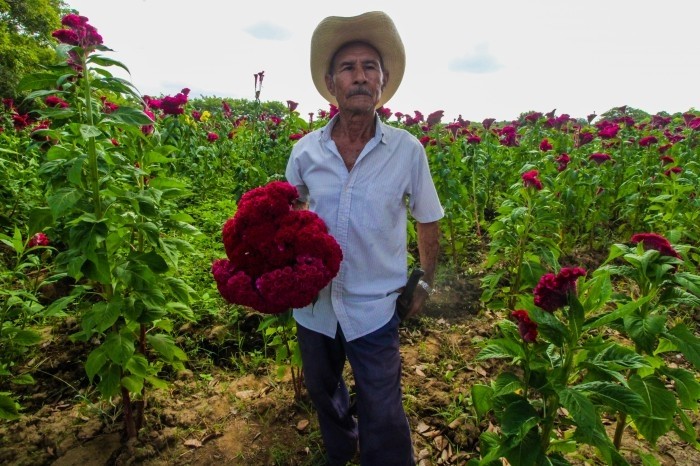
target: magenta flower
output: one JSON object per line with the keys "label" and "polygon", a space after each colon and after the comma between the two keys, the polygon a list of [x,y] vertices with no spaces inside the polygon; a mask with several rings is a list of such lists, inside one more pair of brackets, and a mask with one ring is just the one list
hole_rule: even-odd
{"label": "magenta flower", "polygon": [[689,126],[693,131],[700,130],[700,117],[696,117],[688,123],[688,128]]}
{"label": "magenta flower", "polygon": [[385,120],[390,118],[392,115],[392,113],[390,109],[383,106],[379,108],[378,107],[377,112],[380,117],[381,118]]}
{"label": "magenta flower", "polygon": [[561,171],[565,170],[570,162],[570,157],[565,153],[561,153],[555,160],[558,164],[558,171],[562,172]]}
{"label": "magenta flower", "polygon": [[675,161],[671,156],[665,155],[660,157],[660,160],[663,166],[664,165],[673,164]]}
{"label": "magenta flower", "polygon": [[608,139],[615,138],[620,129],[619,124],[610,122],[610,121],[605,120],[595,124],[598,129],[598,135],[603,139]]}
{"label": "magenta flower", "polygon": [[645,250],[652,249],[659,251],[663,255],[672,257],[681,258],[680,254],[673,248],[668,240],[661,235],[654,233],[639,233],[632,236],[631,241],[634,244],[642,243]]}
{"label": "magenta flower", "polygon": [[527,343],[535,343],[538,333],[537,328],[537,323],[533,322],[529,317],[528,311],[523,310],[516,310],[511,312],[511,316],[516,320],[518,327],[519,333],[523,340]]}
{"label": "magenta flower", "polygon": [[495,118],[487,118],[483,120],[482,124],[484,128],[484,129],[488,131],[495,121]]}
{"label": "magenta flower", "polygon": [[28,248],[31,248],[39,246],[49,246],[50,241],[46,234],[40,232],[32,236],[27,245]]}
{"label": "magenta flower", "polygon": [[589,156],[589,159],[595,162],[599,165],[609,160],[611,160],[611,156],[607,154],[603,153],[594,153]]}
{"label": "magenta flower", "polygon": [[229,105],[226,101],[222,100],[222,107],[224,115],[228,118],[230,117],[232,113],[231,109]]}
{"label": "magenta flower", "polygon": [[296,141],[302,138],[305,134],[303,131],[302,132],[291,134],[289,137],[290,140],[295,141]]}
{"label": "magenta flower", "polygon": [[90,50],[103,43],[103,39],[94,27],[88,23],[88,18],[74,14],[68,14],[62,18],[62,25],[68,28],[53,31],[52,36],[62,43],[70,45],[79,46],[86,50]]}
{"label": "magenta flower", "polygon": [[542,276],[534,290],[534,304],[546,311],[551,313],[558,309],[563,307],[568,304],[568,299],[569,293],[576,293],[576,281],[579,277],[587,275],[585,269],[578,267],[572,268],[562,268],[558,274],[548,273]]}
{"label": "magenta flower", "polygon": [[586,131],[587,132],[580,132],[576,141],[576,148],[581,147],[593,141],[595,137],[594,134]]}
{"label": "magenta flower", "polygon": [[287,105],[288,109],[290,112],[294,112],[298,106],[298,103],[291,100],[287,100]]}
{"label": "magenta flower", "polygon": [[550,150],[554,148],[547,138],[546,138],[542,140],[539,146],[539,149],[544,152],[545,152]]}
{"label": "magenta flower", "polygon": [[682,168],[678,166],[674,166],[674,167],[667,169],[664,173],[665,176],[669,177],[674,174],[678,174],[682,172]]}
{"label": "magenta flower", "polygon": [[218,134],[213,132],[209,132],[207,135],[207,140],[210,142],[214,142],[218,140],[219,138]]}
{"label": "magenta flower", "polygon": [[51,95],[52,96],[47,96],[44,102],[47,106],[52,107],[56,107],[65,108],[69,107],[69,103],[59,97]]}
{"label": "magenta flower", "polygon": [[481,138],[477,135],[471,134],[467,137],[467,143],[470,144],[478,144],[481,142]]}
{"label": "magenta flower", "polygon": [[526,188],[533,187],[537,190],[543,189],[543,186],[541,182],[538,177],[539,174],[537,170],[531,170],[522,174],[521,178],[523,179],[523,184]]}
{"label": "magenta flower", "polygon": [[515,126],[512,125],[508,125],[504,127],[499,131],[501,145],[508,147],[515,147],[519,145],[517,139],[517,134]]}
{"label": "magenta flower", "polygon": [[426,121],[427,125],[430,127],[434,126],[436,124],[440,123],[441,120],[444,114],[444,110],[438,110],[429,114]]}
{"label": "magenta flower", "polygon": [[648,147],[652,144],[654,144],[658,143],[658,139],[655,136],[651,135],[650,136],[646,136],[640,139],[639,142],[639,146],[642,147]]}
{"label": "magenta flower", "polygon": [[531,112],[524,117],[527,122],[535,123],[544,115],[540,112]]}

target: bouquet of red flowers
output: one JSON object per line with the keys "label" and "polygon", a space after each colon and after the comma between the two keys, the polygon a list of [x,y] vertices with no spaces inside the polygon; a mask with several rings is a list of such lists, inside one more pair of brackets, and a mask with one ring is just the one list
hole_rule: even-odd
{"label": "bouquet of red flowers", "polygon": [[299,197],[296,188],[285,182],[273,182],[247,192],[241,197],[236,214],[223,225],[223,241],[228,259],[219,259],[213,263],[212,270],[219,292],[229,302],[251,307],[263,313],[276,314],[292,308],[304,307],[313,301],[321,289],[325,287],[338,272],[342,255],[340,247],[334,238],[330,235],[324,222],[313,212],[306,210],[293,210],[292,203]]}

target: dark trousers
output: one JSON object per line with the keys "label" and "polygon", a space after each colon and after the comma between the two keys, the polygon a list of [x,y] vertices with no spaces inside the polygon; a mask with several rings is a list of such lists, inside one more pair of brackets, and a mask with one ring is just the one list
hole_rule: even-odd
{"label": "dark trousers", "polygon": [[[409,425],[402,405],[400,380],[401,374],[398,327],[399,319],[395,316],[385,326],[368,335],[348,342],[338,326],[335,340],[297,324],[297,334],[302,356],[305,384],[316,409],[329,463],[333,465],[344,465],[355,456],[359,437],[360,458],[362,466],[406,466],[415,465]],[[354,376],[357,399],[357,425],[351,414],[348,390],[341,376],[346,358],[350,363]]]}

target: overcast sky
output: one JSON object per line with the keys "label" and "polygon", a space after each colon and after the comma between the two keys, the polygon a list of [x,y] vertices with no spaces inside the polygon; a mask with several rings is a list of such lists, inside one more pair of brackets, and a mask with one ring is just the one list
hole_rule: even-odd
{"label": "overcast sky", "polygon": [[254,74],[265,70],[261,100],[297,101],[302,115],[329,107],[312,85],[309,69],[309,43],[314,28],[325,16],[353,16],[370,10],[383,10],[392,17],[402,37],[407,53],[406,73],[400,88],[386,106],[402,113],[445,111],[444,123],[461,115],[467,120],[480,121],[486,118],[511,119],[528,110],[565,112],[576,118],[626,104],[653,113],[663,110],[673,113],[700,107],[700,57],[696,26],[700,5],[696,0],[468,0],[456,1],[356,0],[348,2],[289,0],[66,0],[67,4],[89,18],[113,52],[108,55],[123,62],[131,71],[131,80],[144,95],[172,94],[187,86],[195,97],[199,95],[254,99]]}

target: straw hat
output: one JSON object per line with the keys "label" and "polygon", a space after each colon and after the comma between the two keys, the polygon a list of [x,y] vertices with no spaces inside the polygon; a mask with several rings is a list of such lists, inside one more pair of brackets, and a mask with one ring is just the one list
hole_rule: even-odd
{"label": "straw hat", "polygon": [[405,50],[398,32],[391,18],[385,12],[375,11],[352,17],[341,17],[333,16],[323,19],[316,28],[311,38],[311,50],[310,65],[313,81],[320,94],[332,104],[337,105],[337,100],[331,95],[326,86],[325,76],[328,72],[332,58],[339,48],[345,44],[356,41],[366,42],[376,48],[381,56],[385,71],[389,73],[389,78],[376,107],[380,107],[392,97],[400,85],[405,69]]}

